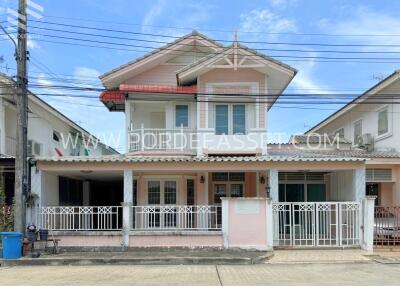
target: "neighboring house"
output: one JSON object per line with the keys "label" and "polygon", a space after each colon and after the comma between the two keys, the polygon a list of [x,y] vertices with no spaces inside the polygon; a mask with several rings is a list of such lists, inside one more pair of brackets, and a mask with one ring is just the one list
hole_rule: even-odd
{"label": "neighboring house", "polygon": [[[117,152],[111,148],[104,145],[95,137],[61,113],[32,93],[29,93],[28,100],[28,157],[49,156],[77,156],[86,154],[95,155],[100,155],[117,154]],[[7,75],[0,73],[0,159],[2,188],[4,188],[6,195],[6,203],[11,204],[14,191],[14,163],[16,146],[17,113],[15,99],[15,88],[16,82]],[[75,144],[70,144],[75,141],[77,135],[79,138]],[[72,139],[66,145],[68,136]]]}
{"label": "neighboring house", "polygon": [[345,140],[351,142],[351,153],[360,157],[368,158],[367,162],[366,191],[367,194],[377,196],[377,204],[387,206],[400,205],[400,129],[397,124],[400,122],[400,106],[398,103],[398,96],[400,96],[400,71],[398,69],[390,75],[359,96],[354,100],[331,115],[305,133],[306,135],[319,134],[337,134]]}
{"label": "neighboring house", "polygon": [[[201,246],[261,248],[270,248],[274,245],[295,246],[358,246],[370,241],[363,236],[368,232],[361,218],[361,204],[365,199],[365,159],[323,154],[311,154],[306,151],[294,154],[282,154],[276,150],[269,150],[266,142],[268,111],[297,73],[293,68],[236,42],[226,47],[197,32],[193,32],[144,56],[110,71],[100,77],[104,86],[109,90],[101,94],[100,99],[111,112],[125,112],[126,154],[113,156],[41,157],[36,160],[35,180],[40,181],[33,190],[41,197],[38,217],[40,226],[51,229],[61,240],[60,245],[145,247],[150,246]],[[48,173],[58,177],[77,178],[83,183],[69,186],[68,193],[46,177]]]}

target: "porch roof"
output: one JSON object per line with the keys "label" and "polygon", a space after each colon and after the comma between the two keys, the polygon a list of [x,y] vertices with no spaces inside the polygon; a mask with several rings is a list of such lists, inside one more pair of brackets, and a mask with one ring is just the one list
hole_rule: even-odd
{"label": "porch roof", "polygon": [[90,163],[150,163],[175,162],[235,162],[361,162],[366,160],[365,158],[353,157],[340,157],[332,155],[326,155],[309,153],[307,154],[298,155],[294,154],[290,155],[286,154],[276,155],[254,156],[176,156],[137,156],[115,155],[93,156],[73,156],[59,157],[55,156],[49,157],[39,157],[34,160],[37,162],[66,162],[77,163],[81,162]]}

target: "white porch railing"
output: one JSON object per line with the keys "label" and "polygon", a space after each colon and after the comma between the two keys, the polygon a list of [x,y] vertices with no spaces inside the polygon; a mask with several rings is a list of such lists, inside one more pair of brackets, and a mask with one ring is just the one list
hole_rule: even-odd
{"label": "white porch railing", "polygon": [[274,241],[274,246],[292,246],[296,247],[319,246],[327,247],[328,246],[360,246],[360,216],[361,208],[359,203],[355,202],[302,202],[300,203],[273,203]]}
{"label": "white porch railing", "polygon": [[170,205],[166,206],[133,206],[133,230],[221,230],[221,210],[219,206],[201,205],[194,206],[178,205]]}
{"label": "white porch railing", "polygon": [[197,148],[195,147],[197,134],[194,131],[186,128],[168,129],[156,129],[142,128],[131,131],[128,133],[129,139],[129,152],[146,151],[166,151],[170,150],[175,151],[193,151]]}
{"label": "white porch railing", "polygon": [[39,208],[38,217],[38,224],[39,228],[43,228],[51,230],[118,230],[122,229],[122,206],[53,206],[51,207],[43,207]]}

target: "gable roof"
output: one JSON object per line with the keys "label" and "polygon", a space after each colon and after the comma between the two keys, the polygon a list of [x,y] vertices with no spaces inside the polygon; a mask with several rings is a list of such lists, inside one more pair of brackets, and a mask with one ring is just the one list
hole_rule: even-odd
{"label": "gable roof", "polygon": [[[97,138],[88,131],[79,125],[62,113],[53,107],[30,91],[28,89],[28,99],[35,103],[44,109],[57,118],[63,121],[67,124],[73,128],[86,135],[90,135],[91,136],[95,139],[99,139]],[[14,84],[16,84],[15,80],[13,79],[9,76],[1,72],[0,73],[0,87],[2,82],[8,82]],[[120,153],[113,148],[109,146],[107,146],[99,140],[99,144],[116,154]]]}
{"label": "gable roof", "polygon": [[194,38],[198,38],[206,41],[210,43],[210,48],[218,49],[222,49],[223,45],[209,38],[203,34],[195,30],[192,31],[192,32],[179,38],[172,42],[155,49],[152,51],[127,63],[122,65],[107,72],[98,77],[104,82],[102,83],[106,82],[109,77],[116,73],[140,63],[145,60],[153,56],[158,54],[159,52],[171,49],[173,46],[177,45],[183,41],[187,39]]}
{"label": "gable roof", "polygon": [[367,99],[371,95],[375,94],[392,83],[400,78],[400,70],[396,70],[384,79],[379,82],[363,93],[335,112],[304,133],[307,134],[315,132],[319,129],[323,127],[356,106],[358,101]]}
{"label": "gable roof", "polygon": [[[298,71],[294,68],[282,62],[257,51],[258,50],[252,49],[242,44],[238,43],[237,44],[238,48],[249,52],[255,55],[255,56],[259,56],[260,58],[278,65],[289,71],[293,72],[293,77]],[[228,51],[234,48],[234,43],[230,46],[226,47],[222,50],[217,53],[211,54],[207,56],[202,58],[197,61],[190,64],[177,71],[177,75],[182,74],[182,73],[194,68],[209,60],[213,61],[212,60],[219,57]]]}

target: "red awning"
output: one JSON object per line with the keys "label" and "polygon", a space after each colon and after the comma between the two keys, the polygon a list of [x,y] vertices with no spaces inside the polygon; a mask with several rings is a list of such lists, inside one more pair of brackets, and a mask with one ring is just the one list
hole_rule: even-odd
{"label": "red awning", "polygon": [[110,102],[123,104],[125,100],[125,93],[120,91],[105,91],[101,93],[100,97],[100,101],[104,103],[106,102]]}
{"label": "red awning", "polygon": [[181,94],[195,94],[197,91],[197,87],[196,85],[188,86],[178,86],[156,85],[131,85],[121,84],[119,88],[120,91],[131,92],[157,93]]}

